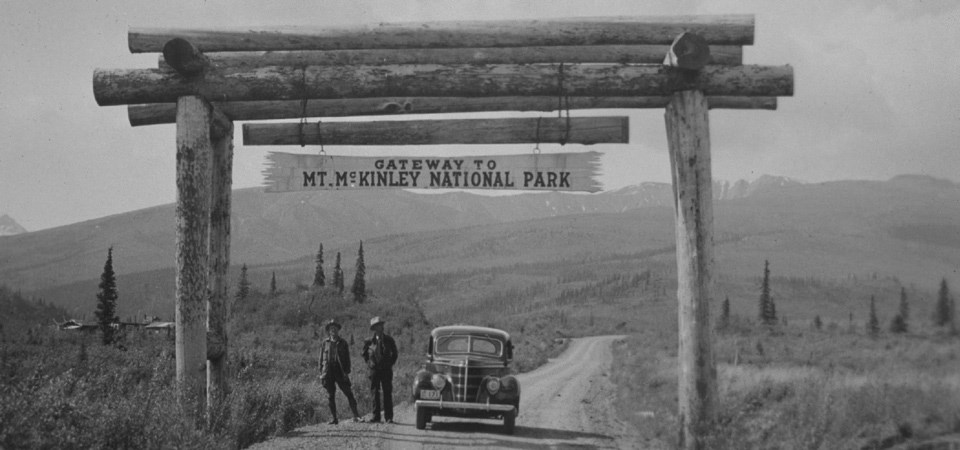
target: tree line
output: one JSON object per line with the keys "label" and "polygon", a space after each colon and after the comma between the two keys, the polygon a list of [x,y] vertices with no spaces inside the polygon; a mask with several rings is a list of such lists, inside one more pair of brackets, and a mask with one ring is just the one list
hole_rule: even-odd
{"label": "tree line", "polygon": [[[948,331],[951,335],[960,334],[956,321],[956,308],[954,298],[951,294],[946,278],[942,278],[940,285],[932,319],[932,324],[939,329]],[[769,260],[765,260],[758,304],[758,319],[761,324],[772,327],[779,323],[775,300],[771,293]],[[891,333],[902,334],[909,332],[910,307],[906,288],[901,286],[898,312],[891,320],[888,328]],[[868,320],[866,326],[866,330],[871,336],[876,337],[883,331],[876,309],[876,301],[875,296],[871,296],[869,301]],[[731,312],[729,296],[721,304],[720,316],[717,325],[720,330],[729,327],[731,323]],[[816,315],[812,322],[815,329],[821,329],[823,324],[820,315]],[[853,312],[850,316],[851,327],[853,322]]]}
{"label": "tree line", "polygon": [[[107,258],[103,268],[98,289],[95,314],[103,345],[110,345],[116,343],[118,336],[120,320],[116,313],[119,296],[117,287],[116,276],[113,266],[112,245],[108,250]],[[363,242],[360,241],[355,268],[355,274],[351,290],[354,302],[363,303],[367,300],[366,275],[366,268],[364,258]],[[324,288],[326,284],[324,265],[324,250],[321,242],[315,258],[315,272],[312,286],[315,288]],[[242,264],[237,289],[234,297],[236,301],[242,301],[250,295],[251,284],[247,274],[247,264]],[[344,272],[341,267],[341,254],[338,250],[334,267],[332,288],[342,296],[345,290]],[[276,275],[275,270],[270,277],[269,292],[272,297],[278,294]]]}
{"label": "tree line", "polygon": [[[116,305],[118,298],[115,273],[113,268],[112,251],[110,246],[101,278],[97,300],[96,315],[103,342],[107,346],[116,340],[119,319],[116,315]],[[956,322],[956,306],[947,281],[944,277],[940,285],[932,319],[933,325],[954,335],[960,334]],[[761,324],[772,327],[786,318],[778,318],[776,303],[771,291],[769,260],[765,260],[758,304],[758,319]],[[366,271],[363,244],[360,240],[356,259],[354,279],[351,290],[354,302],[363,303],[367,300]],[[901,287],[898,312],[891,320],[888,328],[891,333],[900,334],[910,332],[910,308],[906,288]],[[321,243],[315,256],[315,267],[312,287],[318,289],[327,288],[323,243]],[[341,252],[337,251],[332,277],[332,287],[339,295],[343,295],[346,289]],[[870,297],[867,331],[871,336],[877,336],[883,331],[876,311],[875,296]],[[235,296],[235,301],[242,301],[248,297],[251,287],[247,274],[247,266],[243,263]],[[725,298],[721,305],[721,311],[717,325],[720,329],[728,327],[731,322],[730,298]],[[271,296],[275,296],[278,292],[275,270],[271,276],[269,291]],[[819,314],[812,321],[814,328],[821,329],[823,322]],[[850,320],[852,327],[853,315],[851,311]]]}
{"label": "tree line", "polygon": [[[363,303],[367,300],[368,292],[366,286],[366,269],[363,242],[360,240],[355,267],[355,272],[351,292],[356,303]],[[311,288],[318,289],[327,288],[326,273],[324,266],[324,248],[321,242],[315,257],[315,270]],[[332,275],[332,283],[330,287],[340,295],[344,294],[346,288],[344,271],[341,266],[342,258],[341,252],[337,251],[336,257]],[[248,268],[244,263],[241,268],[235,299],[237,301],[242,301],[247,298],[250,292],[251,284],[247,276]],[[269,296],[276,296],[279,292],[275,271],[272,271],[269,287]]]}

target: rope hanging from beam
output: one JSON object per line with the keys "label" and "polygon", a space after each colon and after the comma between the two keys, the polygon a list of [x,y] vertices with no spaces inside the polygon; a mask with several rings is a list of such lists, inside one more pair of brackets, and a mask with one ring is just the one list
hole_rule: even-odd
{"label": "rope hanging from beam", "polygon": [[304,65],[301,69],[301,81],[300,86],[302,94],[301,95],[301,112],[299,126],[299,136],[301,148],[305,147],[305,143],[304,128],[307,122],[306,118],[307,114],[307,108],[308,98],[306,90],[306,68]]}
{"label": "rope hanging from beam", "polygon": [[561,62],[558,69],[558,106],[557,111],[558,115],[558,119],[563,119],[562,115],[564,110],[564,99],[566,103],[566,122],[564,132],[559,142],[562,148],[568,142],[570,131],[570,105],[569,96],[565,95],[563,82],[564,80],[564,63]]}

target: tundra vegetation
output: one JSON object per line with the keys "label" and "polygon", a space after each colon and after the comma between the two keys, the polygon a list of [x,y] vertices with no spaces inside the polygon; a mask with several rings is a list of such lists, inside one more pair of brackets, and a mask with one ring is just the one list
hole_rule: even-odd
{"label": "tundra vegetation", "polygon": [[[230,391],[222,409],[213,412],[210,423],[189,423],[176,402],[174,344],[172,336],[138,329],[112,330],[110,344],[102,344],[100,330],[88,333],[57,330],[49,318],[64,318],[63,309],[44,310],[43,320],[52,325],[27,327],[25,333],[4,333],[0,356],[0,448],[241,448],[305,425],[327,421],[326,398],[317,378],[319,340],[325,337],[321,323],[333,317],[344,325],[342,334],[350,344],[354,358],[352,379],[361,414],[369,413],[370,401],[358,348],[369,333],[368,318],[378,315],[387,319],[387,332],[395,338],[402,353],[395,369],[395,404],[407,402],[413,374],[420,366],[433,323],[426,318],[418,302],[423,290],[446,277],[410,276],[383,278],[355,286],[353,292],[363,291],[363,304],[336,286],[312,286],[312,279],[285,285],[290,279],[270,268],[248,269],[244,264],[235,283],[228,323],[231,338],[229,350]],[[522,332],[513,332],[527,348],[518,354],[513,366],[519,370],[536,367],[559,350],[547,317]],[[247,276],[259,271],[270,282],[257,288]],[[509,329],[514,324],[483,323]],[[3,287],[3,297],[18,295]],[[122,305],[122,294],[115,300]]]}
{"label": "tundra vegetation", "polygon": [[[827,290],[878,294],[854,303],[864,305],[856,314],[823,316],[811,309],[802,320],[790,320],[790,325],[765,323],[762,317],[753,320],[748,298],[731,310],[727,301],[716,309],[722,319],[716,323],[715,344],[720,400],[713,431],[706,439],[708,449],[774,448],[779,449],[845,449],[890,448],[901,444],[918,443],[960,431],[960,343],[947,304],[941,293],[935,304],[931,291],[911,291],[926,304],[906,304],[908,289],[894,279],[858,281],[852,276],[843,282],[792,278],[771,278],[765,273],[762,291],[780,290],[781,305],[788,306],[792,296],[819,290],[828,302],[832,297]],[[612,378],[618,387],[617,411],[647,438],[646,448],[675,448],[677,374],[676,324],[652,325],[616,344]],[[894,315],[895,328],[886,334],[880,327],[879,310]],[[907,314],[910,309],[931,314]]]}
{"label": "tundra vegetation", "polygon": [[[317,352],[324,319],[337,318],[356,359],[371,316],[383,316],[402,353],[395,371],[395,403],[408,401],[410,379],[422,360],[429,330],[436,325],[467,323],[497,327],[512,333],[516,347],[513,369],[527,372],[561,351],[568,337],[603,334],[630,335],[614,348],[615,361],[608,374],[617,387],[616,409],[644,435],[650,448],[673,448],[676,428],[676,342],[675,263],[658,252],[584,256],[546,261],[400,274],[366,254],[363,304],[335,281],[345,277],[337,263],[332,284],[317,286],[314,254],[287,264],[234,268],[230,311],[230,391],[222,411],[214,411],[212,424],[186,423],[174,398],[174,344],[170,337],[129,330],[117,334],[115,344],[101,345],[100,336],[43,329],[3,335],[0,372],[0,448],[72,447],[91,448],[241,448],[296,428],[326,421],[325,396],[316,378]],[[716,283],[716,338],[721,401],[709,448],[843,448],[880,447],[960,431],[960,345],[948,315],[955,310],[948,286],[909,286],[892,277],[846,275],[836,279],[773,275],[743,279],[721,273]],[[763,323],[756,311],[764,286],[776,303],[777,322]],[[361,413],[369,413],[369,393],[363,388],[363,364],[355,364],[353,379]],[[870,328],[871,314],[884,324],[901,315],[908,331],[889,332],[885,327]]]}

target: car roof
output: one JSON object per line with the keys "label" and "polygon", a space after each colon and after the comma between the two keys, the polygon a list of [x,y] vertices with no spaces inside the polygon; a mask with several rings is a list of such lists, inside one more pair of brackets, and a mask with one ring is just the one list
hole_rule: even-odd
{"label": "car roof", "polygon": [[479,335],[497,338],[509,341],[510,337],[509,333],[499,329],[494,328],[468,325],[451,325],[434,328],[431,334],[434,338],[442,336],[453,335]]}

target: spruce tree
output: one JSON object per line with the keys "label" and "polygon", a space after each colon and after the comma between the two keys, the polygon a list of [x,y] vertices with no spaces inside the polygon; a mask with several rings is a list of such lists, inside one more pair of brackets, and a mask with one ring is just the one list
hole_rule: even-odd
{"label": "spruce tree", "polygon": [[896,314],[891,321],[890,328],[890,332],[900,334],[908,332],[906,322],[900,314]]}
{"label": "spruce tree", "polygon": [[871,337],[878,337],[880,330],[879,320],[877,316],[875,304],[875,297],[871,295],[870,302],[870,306],[868,326],[868,331]]}
{"label": "spruce tree", "polygon": [[248,279],[247,271],[248,271],[246,264],[243,264],[240,274],[237,291],[235,295],[235,298],[238,303],[244,300],[248,297],[250,290],[250,283]]}
{"label": "spruce tree", "polygon": [[344,289],[344,277],[343,272],[341,268],[341,253],[337,252],[334,271],[334,286],[342,296]]}
{"label": "spruce tree", "polygon": [[731,315],[729,297],[725,297],[725,299],[722,304],[721,314],[719,322],[719,326],[722,328],[728,327],[730,322],[730,313]]}
{"label": "spruce tree", "polygon": [[102,335],[102,341],[104,345],[109,345],[114,342],[116,335],[116,330],[113,325],[120,320],[116,315],[116,305],[118,297],[115,275],[112,262],[112,246],[108,250],[108,256],[104,266],[99,285],[100,292],[97,295],[97,307],[95,312]]}
{"label": "spruce tree", "polygon": [[901,287],[901,291],[899,309],[899,315],[901,316],[905,323],[908,321],[910,313],[909,312],[909,306],[906,291],[904,287]]}
{"label": "spruce tree", "polygon": [[275,271],[272,274],[270,285],[270,293],[271,297],[276,295],[277,293],[277,285]]}
{"label": "spruce tree", "polygon": [[764,272],[759,303],[759,318],[762,323],[768,325],[773,325],[777,323],[777,319],[775,305],[770,290],[770,279],[769,261],[765,260]]}
{"label": "spruce tree", "polygon": [[361,240],[360,243],[356,265],[356,270],[354,282],[352,288],[352,293],[354,296],[354,301],[358,303],[364,303],[366,300],[365,273],[365,267],[363,246]]}
{"label": "spruce tree", "polygon": [[943,277],[938,294],[938,299],[935,310],[934,319],[935,326],[941,327],[951,325],[953,321],[952,312],[951,298],[948,285],[946,279]]}
{"label": "spruce tree", "polygon": [[323,266],[323,244],[321,243],[315,259],[316,266],[315,270],[315,274],[313,284],[314,287],[323,287],[325,284],[325,276]]}
{"label": "spruce tree", "polygon": [[907,297],[905,288],[902,287],[900,297],[899,310],[898,314],[891,320],[890,329],[891,333],[904,333],[908,332],[907,318],[909,317],[909,306],[907,302]]}

